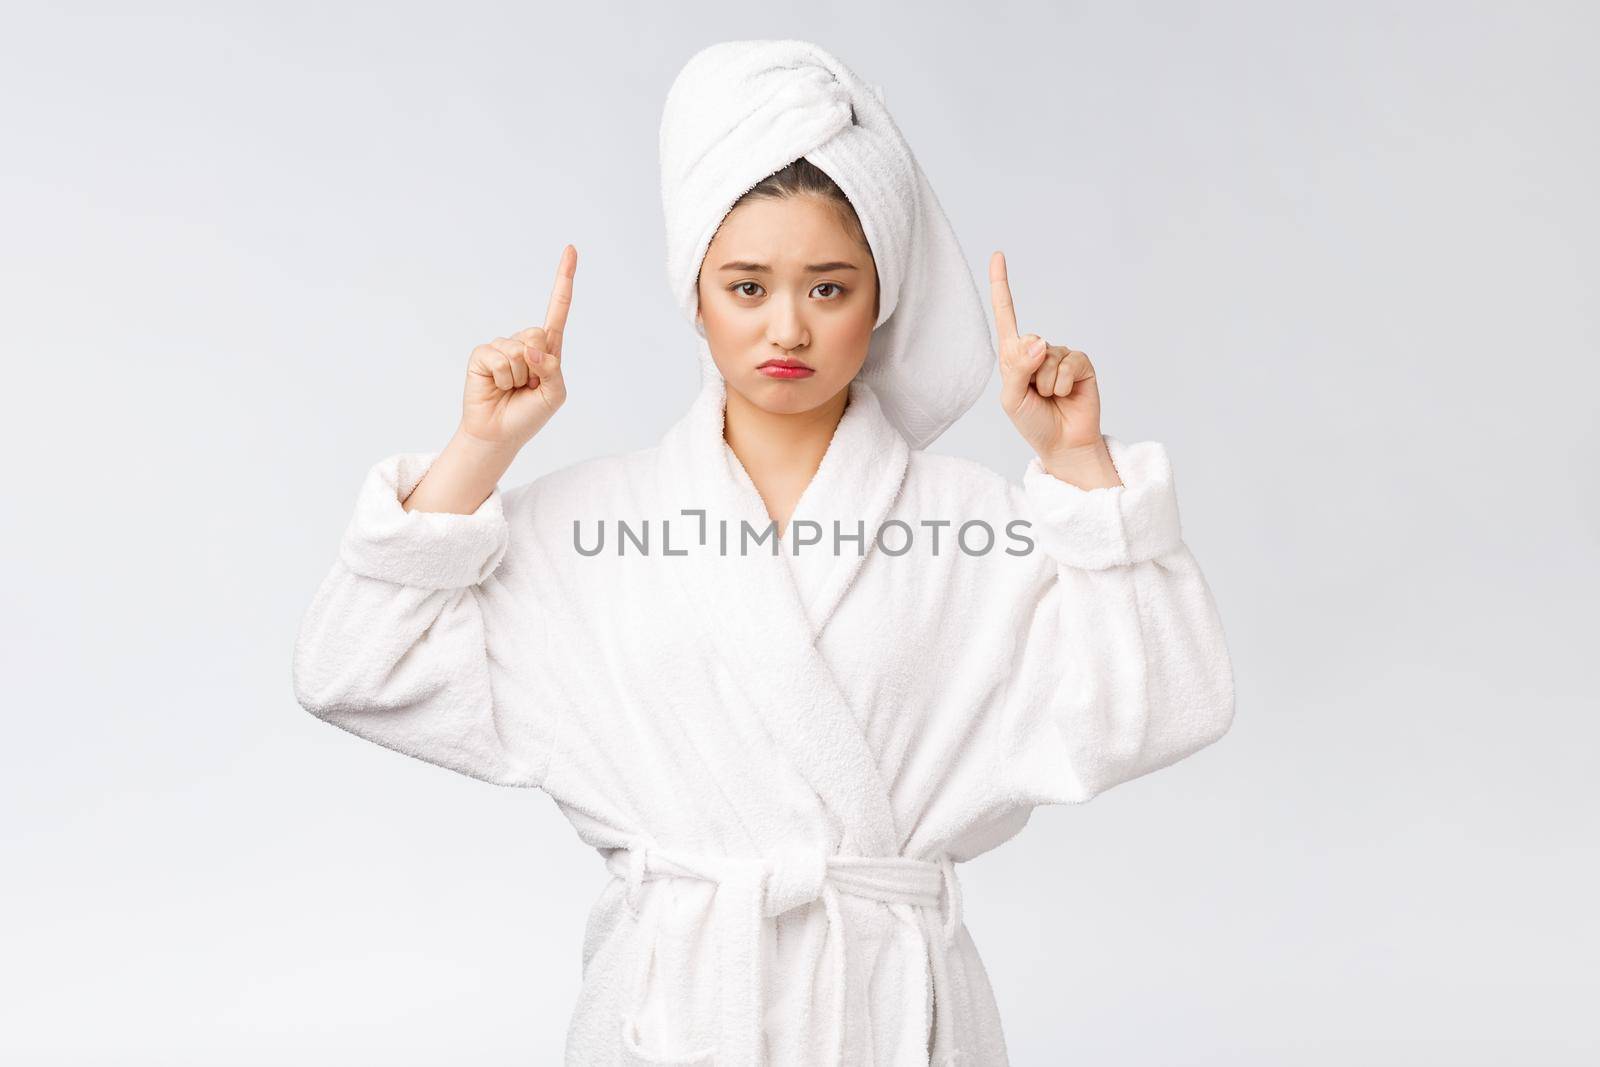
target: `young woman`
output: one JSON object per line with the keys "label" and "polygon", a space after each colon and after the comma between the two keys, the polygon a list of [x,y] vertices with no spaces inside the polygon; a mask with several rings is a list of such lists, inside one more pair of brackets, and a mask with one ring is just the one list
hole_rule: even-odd
{"label": "young woman", "polygon": [[[544,788],[614,875],[590,912],[583,954],[583,988],[566,1040],[568,1064],[1006,1064],[998,1007],[962,916],[955,866],[1010,839],[1039,804],[1074,803],[1183,758],[1223,736],[1233,720],[1234,680],[1208,583],[1181,537],[1173,479],[1163,445],[1102,435],[1096,373],[1086,354],[1019,332],[1002,255],[990,259],[990,287],[999,351],[990,345],[976,288],[932,194],[873,90],[821,49],[803,42],[730,42],[698,53],[669,93],[662,148],[671,280],[699,335],[704,389],[656,447],[585,460],[503,492],[500,477],[565,400],[562,351],[578,256],[564,248],[545,323],[473,349],[459,429],[442,452],[395,454],[370,470],[335,563],[316,594],[298,635],[293,677],[298,701],[321,718],[379,744],[496,784]],[[921,448],[971,403],[997,360],[1003,407],[1034,453],[1019,486],[980,465]]]}

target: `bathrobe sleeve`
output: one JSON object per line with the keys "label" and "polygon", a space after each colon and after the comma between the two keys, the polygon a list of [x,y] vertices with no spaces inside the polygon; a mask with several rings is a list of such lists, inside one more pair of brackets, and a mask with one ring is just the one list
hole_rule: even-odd
{"label": "bathrobe sleeve", "polygon": [[1229,730],[1235,709],[1232,669],[1217,608],[1199,565],[1182,538],[1172,471],[1164,445],[1151,441],[1130,444],[1104,436],[1123,485],[1085,490],[1049,475],[1035,456],[1024,473],[1020,504],[1031,521],[1039,569],[1025,609],[1025,629],[1005,697],[1006,769],[1016,788],[1039,804],[1082,802],[1118,784],[1170,765],[1219,739]]}
{"label": "bathrobe sleeve", "polygon": [[547,770],[555,727],[534,693],[527,673],[540,668],[546,635],[541,613],[522,596],[512,596],[499,579],[520,551],[507,519],[506,498],[498,486],[472,515],[407,511],[401,505],[437,457],[437,452],[396,454],[374,465],[365,477],[333,565],[315,593],[296,636],[292,679],[297,702],[317,717],[374,743],[491,783],[510,786],[539,786]]}

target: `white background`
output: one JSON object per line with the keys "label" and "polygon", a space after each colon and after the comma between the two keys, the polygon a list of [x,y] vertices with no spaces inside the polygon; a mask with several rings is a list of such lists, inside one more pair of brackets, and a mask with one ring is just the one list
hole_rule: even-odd
{"label": "white background", "polygon": [[[132,5],[8,5],[0,46],[0,340],[3,344],[6,743],[0,747],[0,1060],[21,1064],[556,1064],[579,985],[582,920],[607,874],[542,793],[497,789],[356,740],[301,711],[289,685],[292,640],[369,465],[392,452],[441,448],[455,425],[470,347],[541,320],[563,243],[581,252],[567,345],[568,405],[516,462],[506,486],[590,456],[651,445],[694,396],[693,337],[666,288],[655,140],[666,87],[695,49],[725,38],[805,37],[880,85],[956,226],[980,284],[989,252],[1007,251],[1022,329],[1089,352],[1099,371],[1107,433],[1168,444],[1186,533],[1220,604],[1239,686],[1234,732],[1199,756],[1081,806],[1040,809],[1021,836],[962,869],[967,918],[996,988],[1014,1064],[1574,1064],[1595,1062],[1596,848],[1597,352],[1595,7],[1581,4],[1237,5],[452,5],[197,5],[131,14]],[[1020,477],[1028,452],[998,407],[998,375],[971,414],[933,446]]]}

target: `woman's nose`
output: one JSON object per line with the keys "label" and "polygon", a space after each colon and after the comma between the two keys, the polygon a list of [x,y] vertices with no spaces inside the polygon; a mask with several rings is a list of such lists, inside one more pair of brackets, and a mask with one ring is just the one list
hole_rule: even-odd
{"label": "woman's nose", "polygon": [[793,349],[805,343],[807,334],[802,315],[793,297],[780,297],[768,303],[771,312],[768,324],[768,337],[770,342],[786,349]]}

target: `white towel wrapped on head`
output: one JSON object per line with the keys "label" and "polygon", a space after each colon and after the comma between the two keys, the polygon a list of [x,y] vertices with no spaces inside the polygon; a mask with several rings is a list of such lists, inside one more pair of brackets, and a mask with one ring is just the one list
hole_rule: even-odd
{"label": "white towel wrapped on head", "polygon": [[927,446],[974,403],[984,389],[996,361],[992,337],[976,282],[946,215],[906,141],[884,105],[882,90],[863,81],[839,60],[813,43],[793,40],[726,41],[702,49],[687,62],[668,91],[660,133],[661,182],[666,225],[668,277],[676,300],[701,337],[702,372],[720,378],[697,322],[699,271],[709,245],[734,202],[757,183],[803,156],[829,175],[847,196],[862,223],[879,277],[879,313],[861,380],[872,387],[887,415],[914,449]]}

